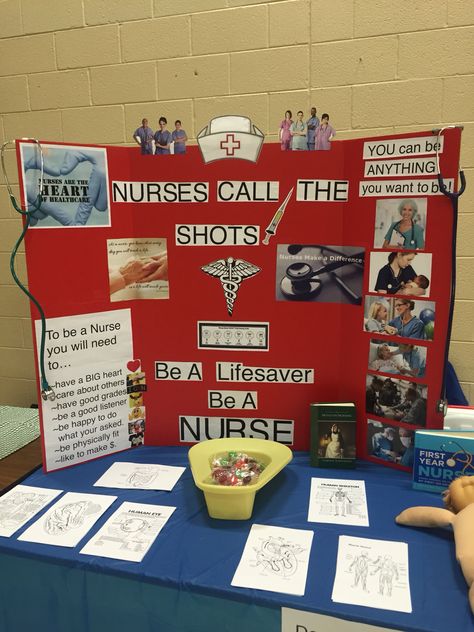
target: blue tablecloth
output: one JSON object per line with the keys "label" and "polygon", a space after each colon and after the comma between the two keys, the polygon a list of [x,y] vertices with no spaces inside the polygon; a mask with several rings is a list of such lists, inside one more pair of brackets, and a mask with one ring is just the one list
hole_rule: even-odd
{"label": "blue tablecloth", "polygon": [[[189,466],[172,492],[96,488],[92,485],[115,460],[187,466],[187,449],[178,447],[142,447],[46,475],[38,470],[23,483],[69,491],[115,494],[119,498],[78,546],[72,549],[17,541],[18,532],[13,538],[0,538],[0,629],[4,632],[29,632],[34,629],[52,632],[101,632],[105,629],[147,632],[202,632],[214,629],[224,632],[280,632],[282,606],[289,607],[400,630],[431,632],[466,631],[474,629],[474,620],[469,609],[466,584],[455,558],[452,534],[448,531],[405,528],[395,524],[394,517],[404,508],[414,505],[441,505],[438,495],[412,491],[410,477],[405,473],[362,462],[353,470],[311,469],[307,453],[296,453],[292,462],[257,494],[252,519],[248,521],[222,521],[209,518],[202,493],[194,485]],[[409,547],[409,568],[413,612],[408,614],[331,602],[339,534],[354,536],[407,542]],[[231,582],[252,522],[313,530],[314,536],[304,597],[232,587]],[[80,555],[79,550],[124,500],[178,507],[141,564]],[[365,479],[371,527],[347,527],[306,522],[311,477]]]}

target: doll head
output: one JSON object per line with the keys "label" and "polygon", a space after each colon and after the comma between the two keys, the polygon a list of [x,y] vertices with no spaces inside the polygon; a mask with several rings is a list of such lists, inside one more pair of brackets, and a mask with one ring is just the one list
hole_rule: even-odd
{"label": "doll head", "polygon": [[446,506],[446,508],[454,513],[457,513],[462,510],[468,505],[474,502],[474,476],[463,476],[454,480],[443,494],[443,500]]}

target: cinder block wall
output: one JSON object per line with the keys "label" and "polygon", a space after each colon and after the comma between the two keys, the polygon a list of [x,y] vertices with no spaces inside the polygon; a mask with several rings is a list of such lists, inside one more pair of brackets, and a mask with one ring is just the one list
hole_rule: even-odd
{"label": "cinder block wall", "polygon": [[[457,298],[451,357],[468,398],[474,402],[474,254],[474,2],[469,0],[185,0],[0,0],[0,141],[29,135],[40,139],[90,143],[127,144],[144,115],[154,126],[159,115],[180,119],[192,138],[213,115],[229,113],[248,114],[275,141],[279,124],[285,109],[309,111],[312,104],[329,113],[340,138],[428,129],[452,123],[464,124],[462,163],[469,186],[460,203]],[[9,254],[20,230],[20,222],[9,204],[3,181],[0,187],[0,403],[27,406],[36,400],[31,333],[27,300],[13,284],[9,271]],[[11,177],[16,181],[13,152],[9,152],[7,163]],[[19,254],[20,275],[25,278],[24,254]]]}

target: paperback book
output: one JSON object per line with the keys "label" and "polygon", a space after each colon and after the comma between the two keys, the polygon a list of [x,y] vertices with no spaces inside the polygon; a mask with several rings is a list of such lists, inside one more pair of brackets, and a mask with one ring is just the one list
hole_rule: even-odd
{"label": "paperback book", "polygon": [[461,476],[474,475],[474,431],[421,430],[416,430],[415,435],[413,479],[413,488],[426,491],[439,492],[447,488],[453,480]]}

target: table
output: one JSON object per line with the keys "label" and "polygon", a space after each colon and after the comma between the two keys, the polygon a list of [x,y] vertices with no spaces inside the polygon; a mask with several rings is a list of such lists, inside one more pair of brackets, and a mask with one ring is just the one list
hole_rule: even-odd
{"label": "table", "polygon": [[[414,505],[441,505],[437,494],[412,491],[409,474],[360,461],[354,471],[310,468],[307,453],[295,453],[293,461],[257,494],[252,519],[248,521],[222,521],[209,518],[201,491],[194,486],[189,466],[172,492],[94,488],[93,484],[114,461],[187,465],[187,447],[142,447],[45,475],[42,471],[34,472],[24,484],[74,491],[115,494],[119,498],[78,546],[72,549],[21,542],[16,539],[21,530],[11,538],[0,538],[0,578],[3,588],[0,599],[0,629],[5,632],[26,632],[43,629],[53,632],[97,632],[105,630],[151,632],[207,632],[214,629],[220,632],[276,632],[280,630],[282,606],[315,612],[388,628],[421,632],[442,632],[474,629],[474,620],[469,609],[466,586],[460,569],[455,560],[452,536],[448,531],[406,528],[394,524],[394,517],[404,508]],[[413,613],[408,614],[331,602],[338,542],[340,534],[407,542],[409,547],[409,566]],[[304,597],[232,587],[231,582],[253,522],[315,530]],[[124,500],[178,507],[141,564],[79,555],[80,548]],[[371,527],[349,527],[306,522],[311,477],[365,479]]]}

